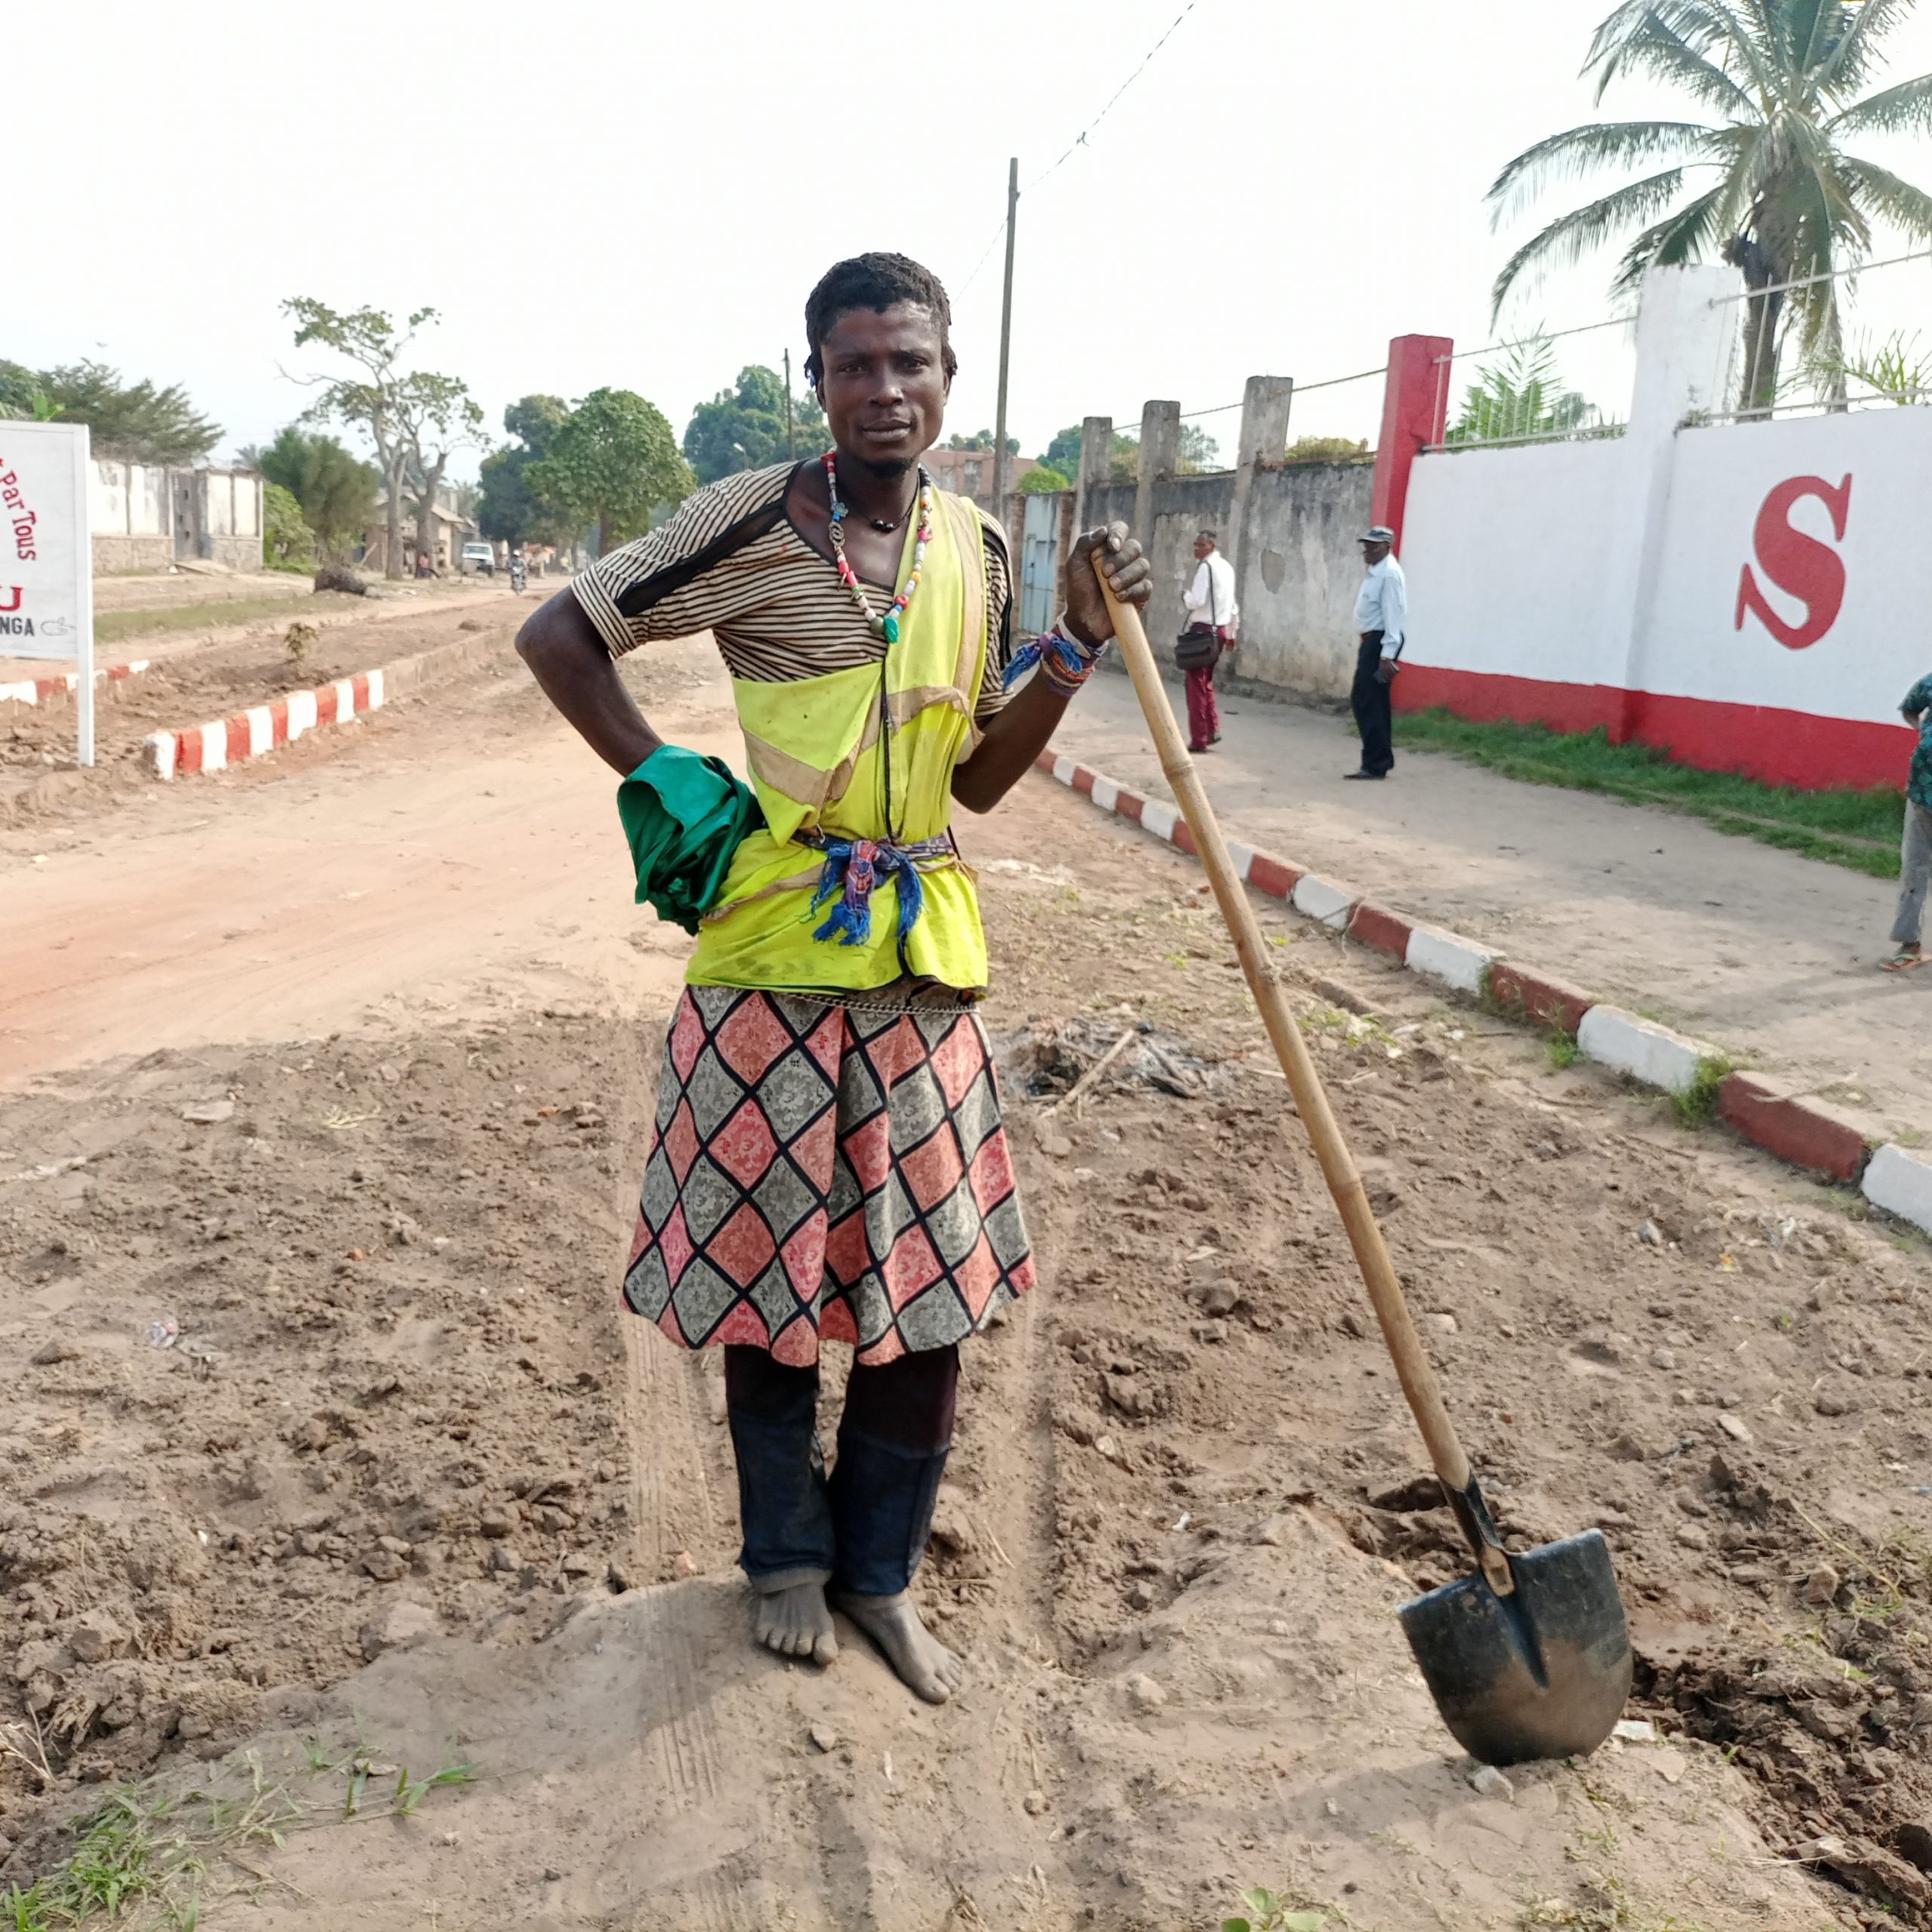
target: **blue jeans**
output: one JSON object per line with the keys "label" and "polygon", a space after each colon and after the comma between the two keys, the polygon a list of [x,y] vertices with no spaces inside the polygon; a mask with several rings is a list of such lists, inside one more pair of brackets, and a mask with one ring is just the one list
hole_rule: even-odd
{"label": "blue jeans", "polygon": [[854,1365],[848,1380],[834,1469],[828,1479],[817,1426],[819,1368],[783,1364],[757,1347],[728,1344],[724,1350],[728,1411],[737,1464],[743,1542],[740,1564],[761,1594],[814,1582],[863,1596],[890,1596],[906,1589],[925,1548],[957,1409],[957,1347],[915,1352],[878,1366]]}

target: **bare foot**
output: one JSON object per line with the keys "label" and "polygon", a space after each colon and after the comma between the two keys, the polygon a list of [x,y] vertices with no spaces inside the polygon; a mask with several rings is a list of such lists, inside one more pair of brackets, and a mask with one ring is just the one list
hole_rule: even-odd
{"label": "bare foot", "polygon": [[921,1622],[909,1592],[887,1596],[864,1596],[840,1593],[836,1604],[877,1644],[902,1681],[923,1700],[937,1704],[946,1703],[958,1688],[964,1675],[962,1660],[932,1636]]}
{"label": "bare foot", "polygon": [[758,1595],[755,1635],[759,1642],[776,1653],[828,1664],[835,1658],[838,1648],[823,1586],[809,1582]]}

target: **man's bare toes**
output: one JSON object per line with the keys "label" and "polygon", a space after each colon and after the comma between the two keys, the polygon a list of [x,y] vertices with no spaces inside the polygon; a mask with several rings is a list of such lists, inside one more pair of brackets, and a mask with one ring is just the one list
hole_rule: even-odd
{"label": "man's bare toes", "polygon": [[835,1635],[830,1629],[819,1633],[813,1641],[811,1649],[815,1660],[823,1666],[834,1661],[838,1653],[838,1647]]}

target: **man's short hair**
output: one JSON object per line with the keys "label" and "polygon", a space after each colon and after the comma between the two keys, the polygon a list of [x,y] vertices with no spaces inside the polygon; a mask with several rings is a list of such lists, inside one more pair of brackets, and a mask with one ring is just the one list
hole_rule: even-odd
{"label": "man's short hair", "polygon": [[808,296],[804,310],[808,349],[804,374],[814,385],[823,379],[821,351],[825,335],[843,314],[860,309],[881,312],[902,303],[923,306],[932,314],[939,332],[943,368],[949,380],[956,374],[957,361],[949,342],[950,306],[943,285],[931,271],[900,254],[874,251],[840,261],[827,271]]}
{"label": "man's short hair", "polygon": [[1204,539],[1218,544],[1218,532],[1211,528],[1202,528],[1197,531],[1197,540]]}

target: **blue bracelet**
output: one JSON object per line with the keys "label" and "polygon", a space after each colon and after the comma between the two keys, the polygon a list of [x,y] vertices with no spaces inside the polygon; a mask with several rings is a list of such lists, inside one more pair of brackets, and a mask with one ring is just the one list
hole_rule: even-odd
{"label": "blue bracelet", "polygon": [[1075,694],[1091,675],[1106,645],[1087,646],[1069,635],[1062,622],[1057,622],[1050,629],[1030,641],[1015,654],[1004,675],[1004,686],[1010,689],[1023,675],[1037,666],[1052,688],[1066,697]]}

